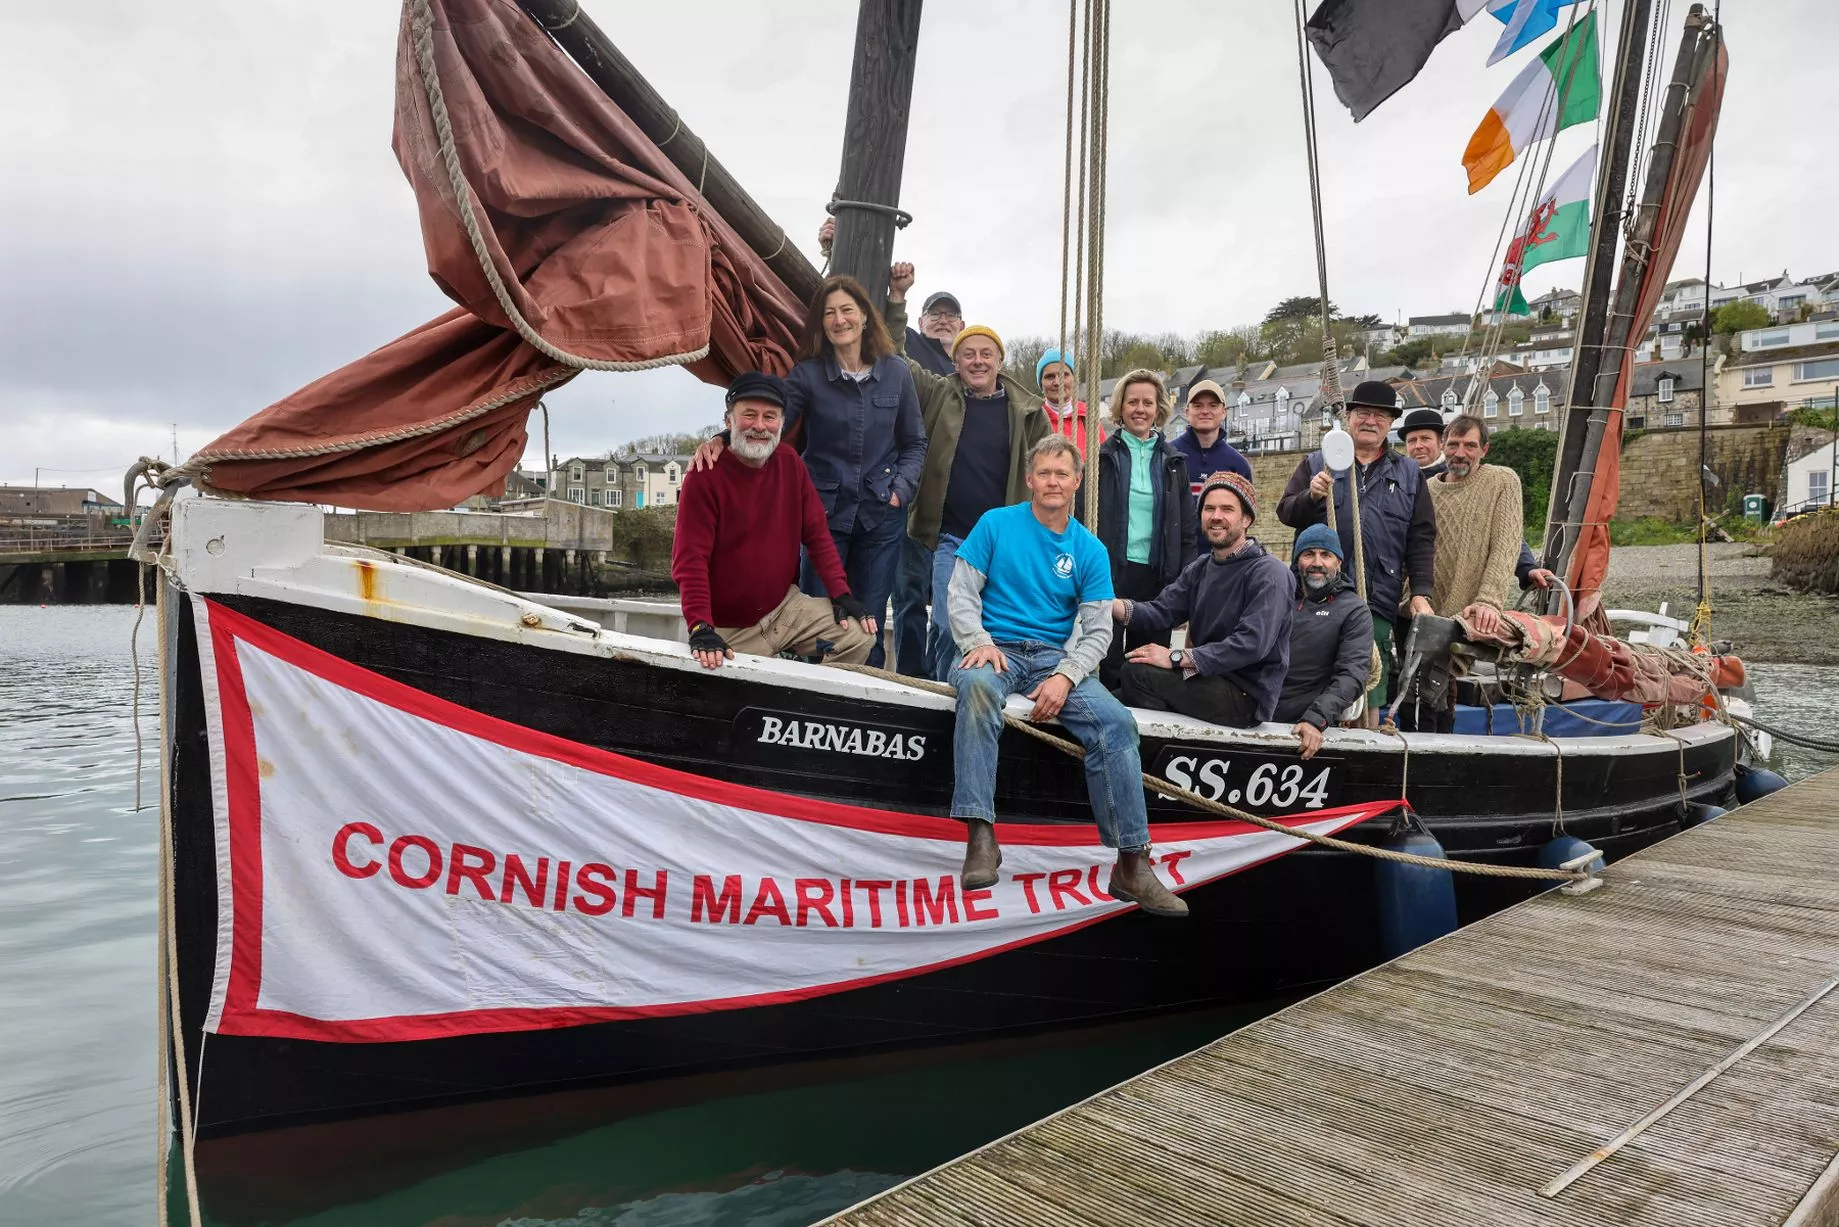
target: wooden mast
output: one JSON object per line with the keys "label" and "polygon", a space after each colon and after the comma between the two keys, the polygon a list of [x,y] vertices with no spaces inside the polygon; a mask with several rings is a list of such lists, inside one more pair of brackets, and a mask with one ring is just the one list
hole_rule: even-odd
{"label": "wooden mast", "polygon": [[842,158],[836,194],[830,206],[837,222],[831,264],[832,272],[853,277],[864,285],[872,303],[885,299],[895,231],[908,217],[898,209],[922,5],[922,0],[860,0]]}
{"label": "wooden mast", "polygon": [[[779,226],[757,204],[583,10],[579,0],[518,0],[519,5],[565,50],[583,70],[701,192],[710,207],[757,253],[800,301],[810,300],[821,282],[820,275]],[[903,108],[901,128],[904,139],[905,113]]]}
{"label": "wooden mast", "polygon": [[1585,462],[1584,452],[1589,432],[1589,419],[1597,404],[1595,395],[1623,213],[1623,206],[1642,76],[1641,69],[1651,16],[1652,0],[1627,0],[1617,49],[1618,55],[1613,85],[1613,105],[1607,120],[1592,213],[1592,244],[1585,271],[1583,300],[1580,305],[1571,376],[1549,501],[1542,565],[1562,575],[1576,540],[1564,532],[1574,479]]}
{"label": "wooden mast", "polygon": [[[1622,258],[1612,300],[1602,304],[1596,344],[1578,356],[1588,355],[1588,365],[1573,365],[1572,398],[1582,391],[1587,397],[1582,408],[1567,405],[1566,431],[1581,425],[1583,437],[1578,460],[1564,487],[1554,483],[1548,518],[1548,542],[1554,525],[1580,525],[1586,517],[1600,453],[1609,427],[1609,413],[1630,347],[1637,339],[1635,314],[1644,287],[1656,271],[1650,268],[1656,219],[1672,174],[1677,145],[1693,83],[1701,79],[1702,56],[1716,53],[1716,43],[1700,37],[1710,20],[1701,4],[1693,4],[1685,21],[1665,100],[1654,105],[1659,121],[1647,167],[1646,180]],[[1577,543],[1576,532],[1561,532],[1550,568],[1567,578]]]}

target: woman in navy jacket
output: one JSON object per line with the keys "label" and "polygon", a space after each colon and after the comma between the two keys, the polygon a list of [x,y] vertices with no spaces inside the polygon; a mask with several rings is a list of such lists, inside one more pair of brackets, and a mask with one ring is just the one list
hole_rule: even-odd
{"label": "woman in navy jacket", "polygon": [[[813,300],[801,338],[800,359],[787,377],[786,433],[803,423],[802,457],[826,511],[831,534],[852,590],[878,622],[885,621],[907,517],[905,512],[917,489],[927,445],[916,388],[905,360],[898,356],[879,312],[872,310],[863,287],[852,277],[827,278]],[[821,596],[826,590],[807,557],[799,583],[805,592]],[[880,668],[886,656],[879,637],[867,663]]]}
{"label": "woman in navy jacket", "polygon": [[[1120,377],[1112,392],[1111,417],[1121,427],[1099,449],[1098,475],[1099,487],[1098,536],[1109,552],[1114,592],[1119,599],[1153,601],[1192,558],[1198,519],[1184,456],[1161,434],[1172,414],[1161,376],[1140,368]],[[1101,681],[1112,690],[1119,686],[1125,651],[1148,642],[1169,643],[1169,631],[1152,632],[1121,627],[1117,629],[1101,669]]]}

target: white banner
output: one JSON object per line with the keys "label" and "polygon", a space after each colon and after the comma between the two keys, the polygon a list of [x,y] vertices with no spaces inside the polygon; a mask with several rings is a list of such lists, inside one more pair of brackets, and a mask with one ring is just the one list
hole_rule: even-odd
{"label": "white banner", "polygon": [[[341,1041],[404,1040],[762,1005],[836,992],[977,959],[1095,922],[1133,907],[1102,893],[1113,854],[1083,825],[999,825],[1005,860],[995,888],[960,890],[963,823],[800,798],[669,770],[485,716],[348,663],[214,603],[196,598],[214,774],[219,866],[219,952],[209,1031]],[[1298,848],[1302,841],[1236,822],[1210,821],[1153,827],[1157,869],[1174,889],[1188,889]],[[1335,833],[1397,804],[1379,802],[1282,818],[1310,832]]]}

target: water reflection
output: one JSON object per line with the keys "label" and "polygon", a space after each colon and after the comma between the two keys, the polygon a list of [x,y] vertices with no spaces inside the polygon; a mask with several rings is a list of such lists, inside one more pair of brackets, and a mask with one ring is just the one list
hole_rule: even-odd
{"label": "water reflection", "polygon": [[351,1227],[392,1225],[806,1223],[1207,1041],[1283,1003],[1270,1003],[1067,1033],[495,1102],[226,1138],[199,1146],[198,1171],[210,1222],[231,1226],[279,1223]]}

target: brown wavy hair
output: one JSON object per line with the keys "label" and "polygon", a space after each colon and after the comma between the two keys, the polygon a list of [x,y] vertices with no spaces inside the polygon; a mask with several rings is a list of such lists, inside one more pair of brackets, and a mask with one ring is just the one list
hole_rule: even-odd
{"label": "brown wavy hair", "polygon": [[894,344],[880,313],[871,306],[865,289],[855,278],[847,276],[833,276],[824,280],[808,306],[806,318],[799,340],[799,359],[829,356],[831,347],[823,326],[824,306],[831,293],[841,290],[855,301],[864,318],[860,357],[870,364],[894,352]]}

